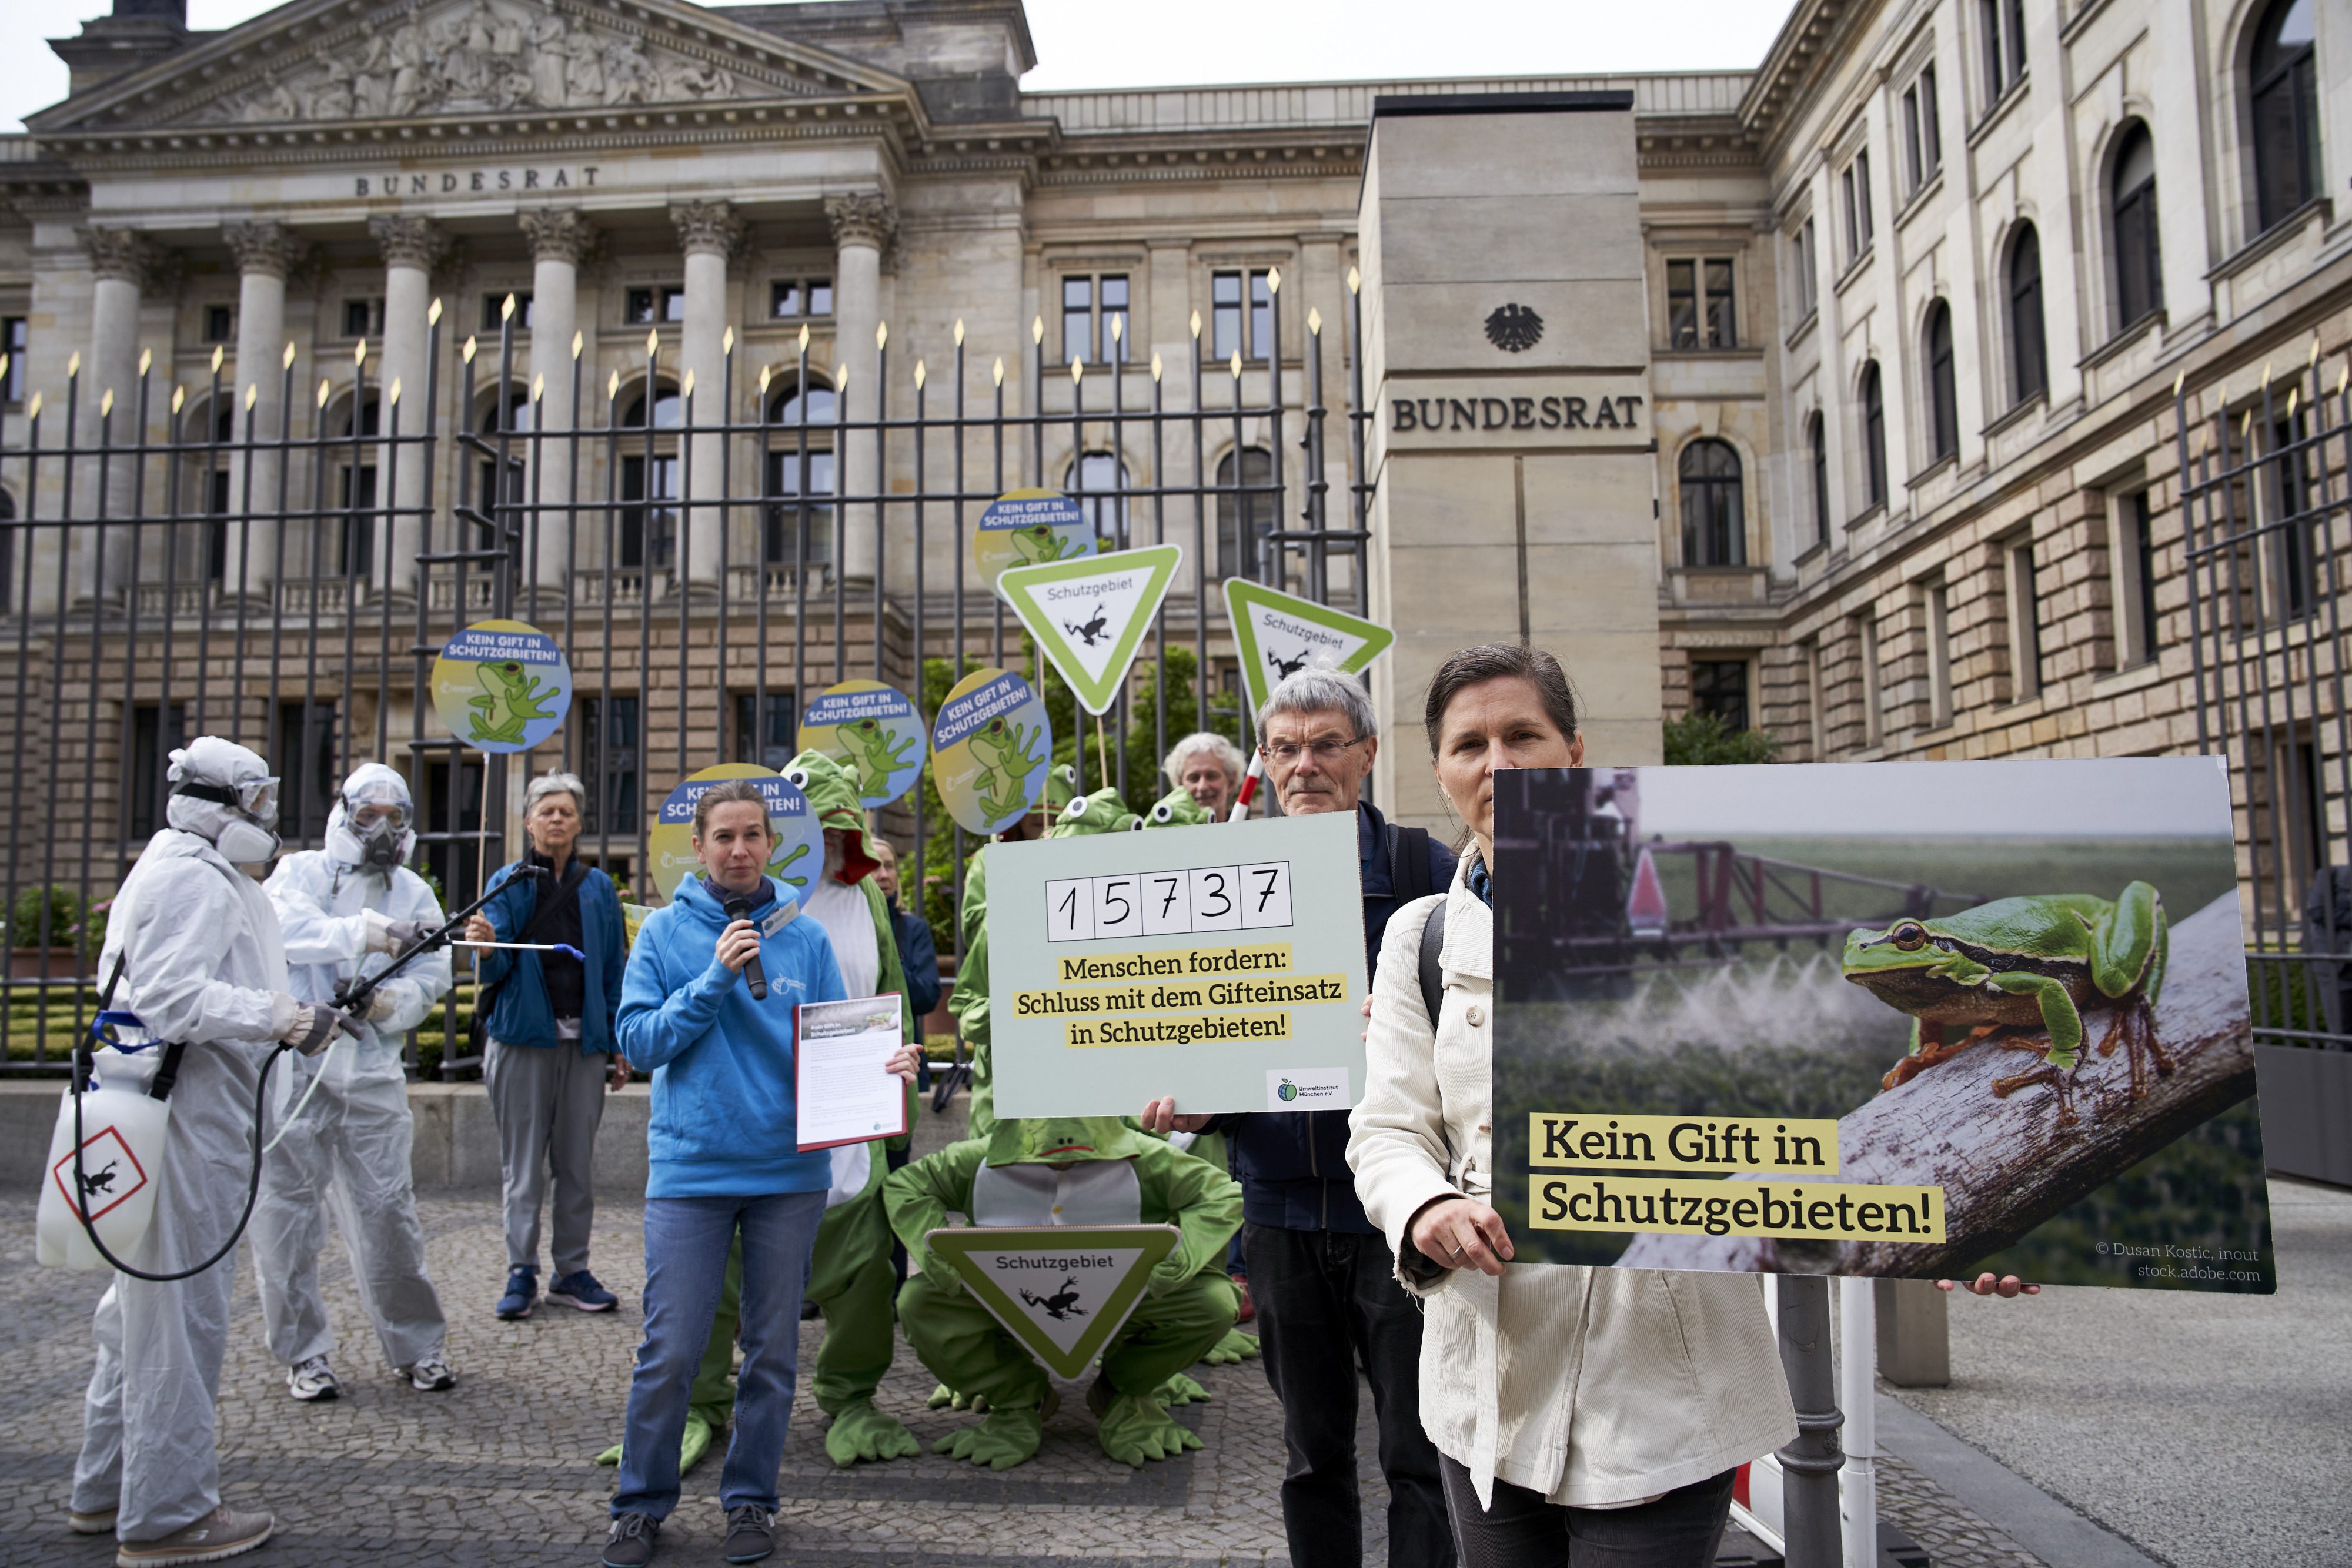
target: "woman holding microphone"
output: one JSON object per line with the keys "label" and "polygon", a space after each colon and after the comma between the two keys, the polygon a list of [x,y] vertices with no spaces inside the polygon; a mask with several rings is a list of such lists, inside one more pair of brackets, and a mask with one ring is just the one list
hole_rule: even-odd
{"label": "woman holding microphone", "polygon": [[[753,1563],[772,1552],[776,1485],[794,1390],[802,1291],[832,1176],[827,1152],[799,1153],[795,1094],[794,1007],[845,998],[839,967],[822,925],[803,919],[764,871],[774,843],[764,798],[753,780],[716,783],[696,804],[693,844],[703,871],[645,922],[627,964],[619,1012],[620,1046],[633,1065],[653,1072],[646,1240],[645,1332],[629,1394],[623,1456],[604,1563],[610,1568],[636,1568],[651,1561],[656,1533],[679,1497],[679,1449],[691,1384],[706,1345],[738,1228],[742,1239],[740,1342],[744,1356],[721,1489],[729,1562]],[[911,1080],[917,1053],[903,1046],[886,1070]]]}

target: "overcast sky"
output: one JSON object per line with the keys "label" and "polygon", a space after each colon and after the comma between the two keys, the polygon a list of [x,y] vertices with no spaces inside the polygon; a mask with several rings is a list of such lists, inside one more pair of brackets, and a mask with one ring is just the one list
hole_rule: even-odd
{"label": "overcast sky", "polygon": [[1690,833],[2023,836],[2029,834],[2136,838],[2230,833],[2231,821],[2225,777],[2211,758],[2166,758],[2075,762],[2016,759],[1964,764],[1883,762],[1794,768],[1694,768],[1643,772],[1638,827],[1643,835]]}
{"label": "overcast sky", "polygon": [[[1750,68],[1759,63],[1791,5],[1785,0],[1465,0],[1435,5],[1427,0],[1028,0],[1027,11],[1040,64],[1023,82],[1030,90],[1278,80],[1523,75]],[[77,32],[80,16],[104,14],[111,0],[0,0],[0,130],[21,130],[23,116],[64,97],[68,73],[46,40]],[[191,28],[225,28],[268,10],[271,0],[189,0]]]}

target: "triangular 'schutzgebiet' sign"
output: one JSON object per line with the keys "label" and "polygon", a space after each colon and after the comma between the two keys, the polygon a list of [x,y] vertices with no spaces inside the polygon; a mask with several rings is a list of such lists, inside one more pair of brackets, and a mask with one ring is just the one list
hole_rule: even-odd
{"label": "triangular 'schutzgebiet' sign", "polygon": [[1075,1380],[1110,1341],[1142,1299],[1151,1270],[1175,1249],[1181,1233],[1171,1226],[1137,1226],[939,1228],[929,1232],[925,1240],[934,1258],[950,1267],[989,1312],[1054,1375]]}
{"label": "triangular 'schutzgebiet' sign", "polygon": [[1303,598],[1236,578],[1224,583],[1229,616],[1248,703],[1253,713],[1262,708],[1275,686],[1289,675],[1305,668],[1328,668],[1341,674],[1354,674],[1365,668],[1394,642],[1394,632],[1383,625]]}
{"label": "triangular 'schutzgebiet' sign", "polygon": [[998,590],[1090,714],[1100,716],[1113,705],[1131,664],[1182,559],[1181,546],[1162,544],[1076,559],[1007,570],[998,580]]}

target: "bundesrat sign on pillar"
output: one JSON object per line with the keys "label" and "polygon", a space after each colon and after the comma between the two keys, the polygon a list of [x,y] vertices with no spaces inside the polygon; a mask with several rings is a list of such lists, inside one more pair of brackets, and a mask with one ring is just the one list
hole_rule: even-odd
{"label": "bundesrat sign on pillar", "polygon": [[[1557,653],[1583,703],[1589,759],[1610,766],[1661,761],[1654,436],[1631,91],[1377,97],[1360,203],[1365,403],[1373,412],[1367,468],[1375,480],[1370,617],[1395,629],[1396,646],[1373,670],[1376,700],[1401,732],[1419,715],[1429,677],[1447,653],[1475,643],[1521,639]],[[1410,823],[1448,826],[1421,747],[1401,733],[1379,757],[1378,797]]]}

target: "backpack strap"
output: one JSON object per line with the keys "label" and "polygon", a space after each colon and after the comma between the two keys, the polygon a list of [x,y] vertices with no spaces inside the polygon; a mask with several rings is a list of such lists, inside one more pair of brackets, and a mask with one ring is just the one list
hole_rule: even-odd
{"label": "backpack strap", "polygon": [[1442,895],[1430,909],[1423,925],[1419,945],[1419,986],[1426,1014],[1434,1030],[1442,1009],[1443,983],[1441,958],[1447,899]]}
{"label": "backpack strap", "polygon": [[1386,826],[1394,899],[1401,904],[1439,892],[1431,874],[1430,836],[1426,830],[1392,823]]}

